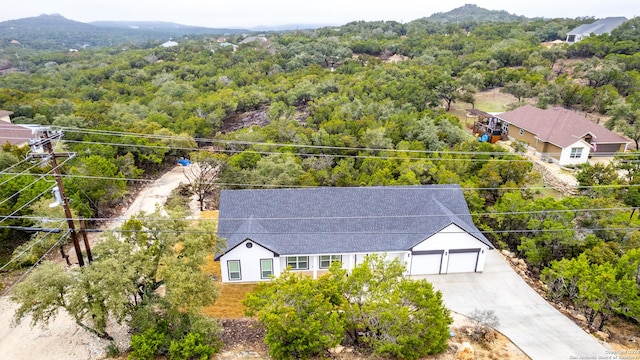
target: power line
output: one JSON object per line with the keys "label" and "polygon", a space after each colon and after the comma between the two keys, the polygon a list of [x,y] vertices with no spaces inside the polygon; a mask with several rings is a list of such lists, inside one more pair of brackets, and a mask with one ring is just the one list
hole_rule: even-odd
{"label": "power line", "polygon": [[[591,208],[569,209],[534,210],[528,211],[513,211],[495,212],[473,213],[447,214],[446,215],[438,214],[393,215],[379,215],[357,216],[339,216],[317,217],[253,217],[250,219],[261,221],[321,220],[365,219],[424,218],[438,217],[459,216],[468,216],[476,217],[502,215],[525,215],[563,213],[603,212],[608,211],[630,211],[632,208],[624,207],[616,207],[612,208]],[[247,221],[249,218],[227,218],[217,219],[201,218],[193,219],[162,217],[150,217],[143,216],[134,218],[138,220],[163,221],[229,221]],[[40,216],[12,216],[11,219],[62,221],[69,220],[65,218],[44,218]],[[127,221],[131,218],[84,218],[84,220],[91,221]]]}
{"label": "power line", "polygon": [[[493,158],[489,159],[467,158],[445,158],[397,156],[363,155],[331,154],[300,153],[290,154],[291,155],[305,157],[315,157],[322,156],[326,157],[368,159],[372,158],[384,160],[417,160],[440,161],[480,161],[517,162],[530,162],[530,159],[523,158],[518,155],[506,152],[499,154],[503,156],[520,157],[515,159],[499,159]],[[65,140],[69,143],[103,145],[142,148],[149,148],[196,151],[201,150],[201,148],[168,146],[160,145],[147,145],[105,142],[84,141],[74,140]],[[417,152],[413,150],[379,149],[357,148],[351,148],[354,150],[363,151],[392,152]],[[423,154],[454,154],[469,155],[473,153],[465,152],[434,151],[424,151]],[[252,152],[263,155],[286,155],[286,153],[275,151],[267,151],[251,150]],[[237,154],[242,153],[242,150],[224,149],[216,149],[216,152],[222,153]],[[497,156],[499,153],[485,153],[479,152],[474,154],[481,156]],[[282,146],[298,146],[294,144]]]}
{"label": "power line", "polygon": [[67,232],[60,237],[39,259],[23,274],[6,290],[3,292],[1,296],[5,296],[7,294],[19,283],[45,258],[45,256],[49,254],[53,249],[56,246],[61,242],[68,233],[69,232]]}
{"label": "power line", "polygon": [[10,214],[0,219],[0,223],[1,223],[8,219],[27,206],[34,202],[38,199],[43,195],[53,189],[56,186],[52,186],[47,189],[27,202]]}
{"label": "power line", "polygon": [[[95,130],[79,128],[61,127],[54,127],[67,132],[78,133],[88,135],[106,135],[120,137],[129,136],[160,140],[189,141],[195,141],[199,143],[203,143],[233,145],[250,145],[255,146],[286,147],[339,150],[354,151],[398,152],[403,153],[420,153],[427,154],[431,153],[440,154],[454,154],[504,156],[516,156],[518,155],[507,151],[503,152],[489,152],[455,151],[423,150],[413,150],[369,148],[338,146],[315,145],[299,144],[274,143],[219,139],[186,137],[174,135],[140,134],[142,133],[125,132],[106,130]],[[603,155],[638,158],[639,154],[627,153],[612,152],[608,153],[598,153]],[[95,142],[97,144],[124,146],[142,146],[134,144],[115,144]],[[177,148],[165,146],[149,146],[163,148],[189,150],[195,148]],[[71,141],[67,140],[67,142],[88,143],[94,143],[89,141]],[[548,152],[547,155],[559,155],[562,153],[554,153]]]}
{"label": "power line", "polygon": [[[445,233],[456,234],[484,234],[537,233],[583,232],[604,231],[621,231],[627,233],[631,231],[640,231],[640,227],[600,227],[596,228],[583,228],[577,229],[573,228],[559,229],[516,229],[494,230],[484,230],[470,231],[460,230],[448,231]],[[317,231],[290,231],[289,232],[279,231],[272,232],[266,231],[259,232],[255,231],[242,232],[243,235],[308,235],[319,234],[344,235],[424,235],[424,232],[401,231]],[[101,233],[108,233],[131,234],[137,233],[172,234],[188,234],[211,235],[214,234],[210,231],[190,230],[154,229],[141,230],[104,229],[87,229],[86,232]]]}
{"label": "power line", "polygon": [[[51,174],[54,170],[53,168],[46,173],[44,174],[28,174],[29,175],[32,176],[39,176],[39,178],[38,178],[31,183],[25,186],[16,192],[14,193],[9,197],[1,201],[0,200],[0,205],[4,204],[6,202],[14,197],[18,195],[23,191],[35,184],[41,180],[46,176]],[[67,159],[57,166],[56,168],[63,166],[69,159]],[[27,175],[27,174],[25,174],[19,173],[18,175],[14,176],[14,178],[21,174],[23,175]]]}
{"label": "power line", "polygon": [[23,170],[19,173],[11,173],[11,174],[5,171],[0,172],[0,175],[14,175],[1,182],[0,185],[1,186],[23,174],[28,174],[28,171],[39,165],[33,164],[32,166],[28,168]]}
{"label": "power line", "polygon": [[[32,159],[31,156],[29,156],[24,159],[0,171],[0,175],[5,173],[6,171],[18,166]],[[36,166],[36,164],[32,164],[32,166],[26,170],[29,170]],[[0,185],[4,184],[4,182],[2,183],[0,183]]]}
{"label": "power line", "polygon": [[[316,188],[319,186],[309,185],[288,185],[266,184],[233,183],[216,182],[205,182],[205,184],[211,184],[225,186],[256,187],[281,188]],[[157,180],[151,179],[145,179],[121,177],[92,176],[88,175],[69,174],[61,174],[61,177],[70,178],[125,181],[138,182],[154,182]],[[544,186],[525,186],[521,187],[470,187],[460,188],[463,190],[533,190],[550,189],[550,187]],[[640,184],[612,184],[610,185],[594,185],[574,186],[575,189],[586,189],[595,188],[599,189],[606,188],[623,188],[640,187]],[[414,186],[412,185],[399,185],[396,187],[409,186]],[[23,175],[39,175],[41,174],[25,174]],[[393,188],[395,186],[389,186],[389,188]]]}
{"label": "power line", "polygon": [[[46,238],[48,236],[56,232],[56,230],[60,230],[62,228],[62,224],[60,224],[58,228],[47,231],[46,234],[37,241],[31,244],[20,253],[14,257],[0,268],[0,271],[4,270],[7,267],[12,263],[16,261],[23,255],[36,245],[43,242]],[[66,234],[62,235],[65,236]]]}

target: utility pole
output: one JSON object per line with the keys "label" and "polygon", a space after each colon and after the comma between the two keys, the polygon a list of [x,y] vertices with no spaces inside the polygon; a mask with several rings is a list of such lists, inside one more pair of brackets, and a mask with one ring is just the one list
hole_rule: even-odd
{"label": "utility pole", "polygon": [[[52,166],[55,178],[60,195],[61,201],[65,214],[71,237],[73,243],[79,266],[84,266],[84,261],[78,238],[78,234],[75,227],[68,201],[65,192],[60,171],[57,164],[56,155],[53,150],[51,143],[51,140],[62,138],[62,133],[60,132],[51,133],[51,138],[47,127],[42,129],[40,129],[40,138],[35,142],[30,145],[35,146],[42,146],[47,153]],[[73,154],[67,154],[67,156],[73,156]],[[88,246],[88,242],[84,245]]]}

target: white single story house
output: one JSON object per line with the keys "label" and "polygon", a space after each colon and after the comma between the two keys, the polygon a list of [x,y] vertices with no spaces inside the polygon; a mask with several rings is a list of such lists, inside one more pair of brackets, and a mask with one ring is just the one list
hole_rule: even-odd
{"label": "white single story house", "polygon": [[526,142],[536,155],[547,161],[557,163],[563,166],[587,163],[590,156],[597,157],[612,157],[617,151],[626,151],[631,141],[571,110],[558,107],[547,109],[542,109],[529,105],[524,105],[514,110],[497,115],[500,120],[505,123],[509,139]]}
{"label": "white single story house", "polygon": [[431,185],[426,186],[280,189],[260,190],[225,190],[221,193],[218,229],[218,237],[226,239],[226,248],[214,258],[220,262],[223,282],[252,282],[267,281],[273,276],[277,277],[287,267],[315,278],[327,272],[332,262],[339,261],[347,272],[363,261],[366,255],[375,253],[384,254],[390,259],[396,258],[406,264],[406,275],[424,275],[483,271],[487,251],[494,247],[473,223],[461,187],[457,185]]}

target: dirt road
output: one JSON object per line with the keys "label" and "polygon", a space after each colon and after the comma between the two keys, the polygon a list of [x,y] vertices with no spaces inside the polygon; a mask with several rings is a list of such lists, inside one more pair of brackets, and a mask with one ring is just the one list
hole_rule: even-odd
{"label": "dirt road", "polygon": [[[20,324],[12,324],[12,319],[17,305],[4,296],[0,300],[0,359],[25,360],[45,358],[49,360],[85,359],[89,360],[105,358],[105,348],[110,342],[100,339],[78,326],[70,316],[62,312],[45,328],[30,326],[30,317],[24,318]],[[124,220],[129,218],[140,211],[153,212],[157,204],[163,204],[172,191],[181,184],[187,181],[183,173],[184,167],[175,167],[139,192],[132,204],[118,219],[104,225],[108,228],[114,228],[120,226]],[[114,327],[108,331],[116,339],[116,343],[123,345],[127,343],[126,332],[121,328]]]}

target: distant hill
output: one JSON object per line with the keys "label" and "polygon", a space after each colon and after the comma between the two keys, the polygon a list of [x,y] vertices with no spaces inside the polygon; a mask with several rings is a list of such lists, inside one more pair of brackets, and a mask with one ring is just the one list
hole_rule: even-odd
{"label": "distant hill", "polygon": [[246,29],[214,28],[191,26],[169,22],[151,21],[96,21],[88,23],[92,25],[105,28],[115,28],[131,30],[140,30],[154,32],[178,32],[182,34],[223,34],[227,33],[232,34],[245,33],[251,31]]}
{"label": "distant hill", "polygon": [[134,44],[152,41],[164,41],[170,38],[180,38],[187,35],[200,34],[219,34],[248,32],[248,30],[234,29],[218,29],[188,26],[170,23],[154,22],[100,22],[96,24],[84,23],[68,19],[58,14],[44,15],[40,16],[0,22],[0,47],[13,46],[44,50],[67,50],[73,48],[77,49],[89,47],[115,46],[123,44]]}
{"label": "distant hill", "polygon": [[249,29],[256,32],[265,31],[278,31],[299,30],[316,29],[326,27],[337,26],[341,26],[338,24],[315,24],[302,23],[298,24],[289,24],[266,26],[267,25],[253,27]]}
{"label": "distant hill", "polygon": [[506,22],[519,21],[527,19],[525,16],[520,16],[513,14],[511,14],[503,10],[490,10],[479,7],[473,4],[468,4],[454,9],[448,12],[439,12],[423,19],[428,21],[444,23],[453,22],[466,22],[470,21],[477,22]]}

